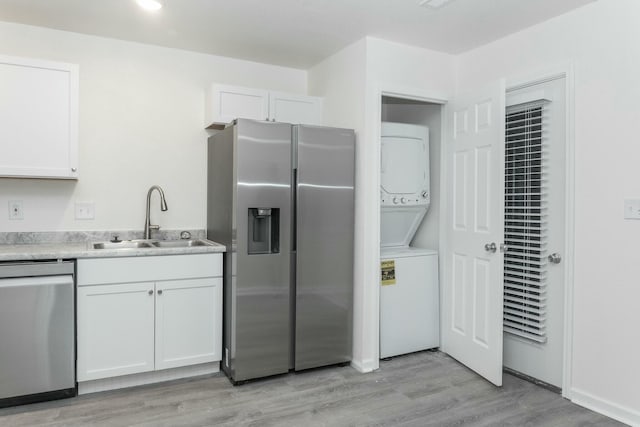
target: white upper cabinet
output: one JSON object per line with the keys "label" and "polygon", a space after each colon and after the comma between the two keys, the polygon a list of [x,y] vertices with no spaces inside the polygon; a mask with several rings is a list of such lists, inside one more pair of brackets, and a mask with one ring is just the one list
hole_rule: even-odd
{"label": "white upper cabinet", "polygon": [[264,120],[268,118],[269,114],[269,92],[264,90],[215,84],[212,85],[207,104],[208,111],[207,118],[208,122],[206,126],[213,124],[224,124],[232,122],[236,118],[245,118],[259,120]]}
{"label": "white upper cabinet", "polygon": [[317,97],[293,95],[282,93],[270,92],[269,97],[269,107],[270,117],[273,121],[296,124],[321,125],[322,117],[322,99]]}
{"label": "white upper cabinet", "polygon": [[77,179],[78,175],[78,65],[6,56],[0,56],[0,177],[53,178]]}
{"label": "white upper cabinet", "polygon": [[214,127],[223,126],[238,118],[276,121],[297,124],[303,124],[322,125],[322,98],[290,94],[226,85],[212,84],[207,97],[205,127]]}

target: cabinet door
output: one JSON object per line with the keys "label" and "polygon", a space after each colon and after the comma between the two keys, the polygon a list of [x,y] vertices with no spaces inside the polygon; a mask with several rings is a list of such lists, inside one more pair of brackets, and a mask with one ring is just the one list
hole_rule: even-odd
{"label": "cabinet door", "polygon": [[283,93],[271,92],[269,96],[269,108],[270,118],[275,121],[279,122],[295,124],[322,125],[322,99],[317,97],[293,95]]}
{"label": "cabinet door", "polygon": [[264,120],[268,119],[269,113],[269,99],[268,92],[263,90],[232,86],[214,84],[211,89],[211,93],[209,97],[208,113],[206,127],[215,124],[226,124],[231,122],[237,118]]}
{"label": "cabinet door", "polygon": [[221,360],[222,300],[222,278],[205,278],[160,282],[156,282],[156,369],[163,369]]}
{"label": "cabinet door", "polygon": [[63,178],[77,178],[78,174],[77,142],[78,122],[78,65],[30,59],[0,56],[0,156],[0,176],[10,177]]}
{"label": "cabinet door", "polygon": [[78,312],[77,317],[78,339],[78,382],[154,370],[154,283],[132,283],[130,284],[121,284],[78,287]]}

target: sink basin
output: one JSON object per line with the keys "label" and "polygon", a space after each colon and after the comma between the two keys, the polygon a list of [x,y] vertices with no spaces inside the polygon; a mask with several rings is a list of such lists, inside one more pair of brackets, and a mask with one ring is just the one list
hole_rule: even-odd
{"label": "sink basin", "polygon": [[124,240],[126,241],[114,242],[103,242],[93,243],[92,245],[94,249],[129,249],[150,248],[154,247],[151,242],[143,240]]}
{"label": "sink basin", "polygon": [[147,240],[141,239],[139,240],[127,240],[116,242],[96,242],[89,245],[94,249],[119,249],[123,250],[128,249],[157,248],[185,248],[194,247],[213,246],[214,243],[203,239],[179,240]]}
{"label": "sink basin", "polygon": [[175,248],[207,246],[212,246],[213,243],[199,239],[195,239],[193,240],[167,240],[153,241],[153,246],[161,248]]}

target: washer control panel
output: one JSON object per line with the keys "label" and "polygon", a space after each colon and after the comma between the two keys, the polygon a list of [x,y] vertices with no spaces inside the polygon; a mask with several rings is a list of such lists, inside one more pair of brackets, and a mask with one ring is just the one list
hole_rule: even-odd
{"label": "washer control panel", "polygon": [[419,197],[415,197],[415,194],[405,197],[396,195],[392,195],[385,192],[386,191],[381,191],[380,195],[381,201],[381,205],[386,206],[411,206],[430,205],[430,194],[425,190],[419,194]]}

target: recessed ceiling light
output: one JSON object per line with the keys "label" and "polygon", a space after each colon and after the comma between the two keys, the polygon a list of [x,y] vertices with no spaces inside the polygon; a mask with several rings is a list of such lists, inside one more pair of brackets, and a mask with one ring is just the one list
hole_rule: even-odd
{"label": "recessed ceiling light", "polygon": [[439,8],[452,0],[422,0],[419,2],[419,6],[427,7],[432,8]]}
{"label": "recessed ceiling light", "polygon": [[136,0],[137,4],[144,9],[148,11],[157,11],[161,9],[162,8],[162,4],[160,1],[156,0]]}

